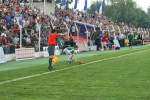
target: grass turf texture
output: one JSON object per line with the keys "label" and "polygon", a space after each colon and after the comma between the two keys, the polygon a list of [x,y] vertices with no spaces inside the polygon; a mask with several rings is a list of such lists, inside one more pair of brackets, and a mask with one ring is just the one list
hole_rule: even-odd
{"label": "grass turf texture", "polygon": [[[122,50],[118,51],[94,52],[88,52],[82,53],[78,55],[78,60],[86,63],[91,62],[96,60],[105,59],[122,55],[130,53],[135,53],[121,58],[117,58],[109,60],[94,63],[85,65],[81,65],[77,67],[71,68],[70,69],[44,75],[37,77],[21,80],[14,82],[9,83],[0,85],[0,100],[150,100],[150,73],[149,75],[150,69],[150,46],[139,47],[130,49],[126,48]],[[47,58],[41,58],[43,59],[38,59],[22,61],[14,62],[16,61],[9,62],[5,64],[0,64],[0,82],[13,79],[32,75],[47,72],[47,62],[48,62]],[[57,70],[65,68],[71,67],[78,64],[67,65],[64,59],[65,56],[59,56],[59,62],[55,65]]]}

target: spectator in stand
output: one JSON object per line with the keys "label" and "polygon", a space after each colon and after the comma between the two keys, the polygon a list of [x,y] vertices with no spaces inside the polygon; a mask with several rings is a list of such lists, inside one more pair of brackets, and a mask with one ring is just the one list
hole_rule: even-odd
{"label": "spectator in stand", "polygon": [[118,50],[120,49],[120,45],[118,35],[115,35],[114,38],[113,43],[114,41],[115,49]]}
{"label": "spectator in stand", "polygon": [[[3,31],[4,31],[2,24],[1,22],[0,24],[0,33]],[[1,35],[2,34],[0,34],[0,35]]]}
{"label": "spectator in stand", "polygon": [[72,25],[71,28],[71,32],[72,36],[76,36],[77,34],[76,33],[76,29],[75,25]]}
{"label": "spectator in stand", "polygon": [[[72,34],[72,35],[76,35],[76,31],[77,31],[74,25],[70,24],[73,23],[75,22],[73,21],[78,21],[81,23],[85,23],[94,25],[98,26],[102,26],[101,27],[102,30],[106,29],[104,27],[108,25],[119,25],[119,26],[121,29],[122,32],[134,27],[131,25],[129,25],[122,22],[123,23],[115,23],[105,16],[103,16],[96,14],[90,14],[85,12],[77,11],[66,10],[58,9],[55,10],[55,15],[46,16],[46,15],[41,14],[39,9],[31,7],[28,5],[24,3],[19,3],[18,0],[2,0],[4,4],[0,3],[0,35],[4,33],[5,34],[10,38],[6,38],[6,41],[9,40],[8,42],[10,42],[11,38],[14,42],[14,38],[19,38],[20,32],[21,31],[19,27],[21,26],[23,31],[22,30],[23,40],[23,46],[27,47],[29,43],[28,44],[25,37],[29,38],[30,36],[30,39],[27,39],[31,41],[33,40],[31,39],[36,40],[32,46],[37,48],[37,43],[38,39],[39,27],[37,26],[41,26],[41,47],[45,46],[46,43],[47,45],[47,40],[46,38],[48,37],[47,30],[48,30],[47,27],[51,25],[54,26],[59,27],[59,31],[61,32],[65,32],[67,31],[65,27],[66,27],[64,23],[66,23]],[[122,34],[121,33],[119,43],[120,41],[121,46],[125,46],[124,45],[125,34]],[[17,46],[15,46],[17,41],[16,39],[15,43],[10,43],[12,44],[16,47]],[[4,43],[3,42],[3,47],[6,47],[6,44]],[[11,45],[9,44],[7,44],[7,48],[8,47]],[[106,48],[104,45],[103,49]]]}
{"label": "spectator in stand", "polygon": [[134,36],[133,38],[133,33],[130,32],[128,35],[129,44],[129,48],[132,48],[133,42]]}
{"label": "spectator in stand", "polygon": [[2,36],[0,34],[0,46],[2,46],[2,41],[3,43],[2,39]]}
{"label": "spectator in stand", "polygon": [[106,50],[107,48],[107,33],[105,31],[104,33],[101,40],[102,50]]}
{"label": "spectator in stand", "polygon": [[137,33],[134,33],[134,37],[133,44],[137,46],[138,44],[138,40],[139,42],[138,37],[139,37]]}
{"label": "spectator in stand", "polygon": [[97,51],[101,49],[102,45],[101,44],[102,37],[103,35],[102,31],[100,31],[96,38],[95,43],[97,47],[96,46],[97,50]]}
{"label": "spectator in stand", "polygon": [[14,44],[15,45],[19,44],[19,38],[17,36],[13,36],[13,40],[12,40]]}
{"label": "spectator in stand", "polygon": [[26,37],[26,42],[28,47],[32,46],[31,45],[31,39],[29,35]]}
{"label": "spectator in stand", "polygon": [[7,37],[5,33],[3,33],[1,34],[2,38],[2,46],[4,50],[4,53],[8,53],[7,42],[6,36]]}
{"label": "spectator in stand", "polygon": [[111,50],[115,49],[114,48],[114,37],[113,36],[109,36],[108,39],[108,48]]}
{"label": "spectator in stand", "polygon": [[15,35],[18,36],[18,35],[20,31],[19,26],[16,24],[15,23],[12,27],[12,30]]}
{"label": "spectator in stand", "polygon": [[121,47],[124,47],[125,46],[125,42],[124,42],[126,37],[125,36],[122,32],[121,34],[119,34],[120,41],[119,42]]}
{"label": "spectator in stand", "polygon": [[97,36],[95,41],[96,49],[98,51],[99,51],[101,47],[101,41]]}
{"label": "spectator in stand", "polygon": [[7,24],[11,22],[11,17],[9,13],[7,13],[7,17],[6,15],[5,20]]}

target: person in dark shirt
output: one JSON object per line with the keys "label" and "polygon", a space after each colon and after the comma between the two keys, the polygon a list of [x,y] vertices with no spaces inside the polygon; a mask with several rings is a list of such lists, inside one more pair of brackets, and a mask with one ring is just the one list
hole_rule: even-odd
{"label": "person in dark shirt", "polygon": [[63,51],[67,56],[68,54],[68,61],[67,59],[68,64],[69,64],[73,63],[75,54],[77,53],[78,49],[78,47],[74,41],[73,38],[70,38],[67,42],[66,40],[65,49]]}
{"label": "person in dark shirt", "polygon": [[132,48],[133,42],[133,37],[134,39],[133,34],[129,33],[128,36],[129,44],[129,48]]}
{"label": "person in dark shirt", "polygon": [[76,44],[73,39],[74,38],[69,38],[66,42],[65,40],[64,47],[64,48],[72,46],[70,47],[74,47]]}
{"label": "person in dark shirt", "polygon": [[2,38],[0,34],[0,46],[2,46]]}

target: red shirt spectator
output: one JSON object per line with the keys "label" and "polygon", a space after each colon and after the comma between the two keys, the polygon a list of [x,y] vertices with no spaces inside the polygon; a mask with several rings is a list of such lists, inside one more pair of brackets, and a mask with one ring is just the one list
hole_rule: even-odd
{"label": "red shirt spectator", "polygon": [[4,23],[3,24],[6,22],[4,21],[6,20],[2,19],[1,18],[0,23]]}
{"label": "red shirt spectator", "polygon": [[40,16],[37,20],[38,24],[42,24],[42,18]]}
{"label": "red shirt spectator", "polygon": [[7,45],[7,41],[6,37],[3,36],[2,39],[2,45]]}
{"label": "red shirt spectator", "polygon": [[16,9],[16,12],[19,12],[20,10],[20,8],[18,6]]}
{"label": "red shirt spectator", "polygon": [[106,42],[107,40],[107,39],[106,35],[103,35],[102,38],[102,42]]}
{"label": "red shirt spectator", "polygon": [[18,26],[19,25],[14,25],[12,28],[14,34],[18,34],[20,30]]}

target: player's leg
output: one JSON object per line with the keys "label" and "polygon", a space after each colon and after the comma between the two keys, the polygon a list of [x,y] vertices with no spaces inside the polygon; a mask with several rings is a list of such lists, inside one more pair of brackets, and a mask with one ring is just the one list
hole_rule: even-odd
{"label": "player's leg", "polygon": [[71,57],[71,63],[73,63],[74,59],[74,54],[72,54]]}
{"label": "player's leg", "polygon": [[53,69],[52,63],[52,59],[54,55],[55,46],[50,45],[48,48],[49,56],[49,64],[48,69],[51,70]]}
{"label": "player's leg", "polygon": [[74,63],[73,62],[73,56],[74,55],[70,54],[68,56],[68,64]]}
{"label": "player's leg", "polygon": [[70,61],[69,63],[70,59],[70,50],[67,49],[69,48],[65,48],[63,52],[67,55],[67,62],[69,65]]}

